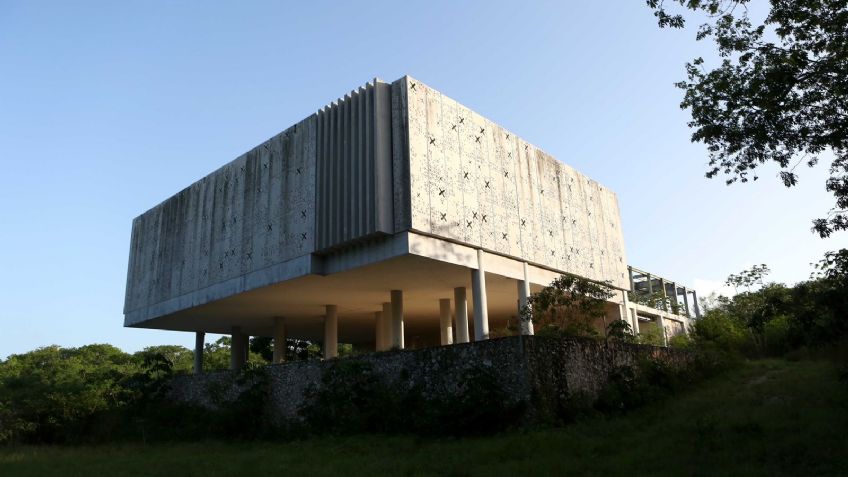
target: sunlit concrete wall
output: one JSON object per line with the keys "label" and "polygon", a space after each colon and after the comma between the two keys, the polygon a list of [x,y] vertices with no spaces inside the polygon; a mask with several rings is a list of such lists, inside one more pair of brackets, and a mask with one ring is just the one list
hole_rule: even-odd
{"label": "sunlit concrete wall", "polygon": [[408,113],[409,160],[412,229],[463,243],[596,280],[610,280],[617,288],[628,289],[629,285],[617,197],[613,192],[500,126],[435,90],[412,78],[405,78],[401,89]]}
{"label": "sunlit concrete wall", "polygon": [[[315,210],[315,180],[316,116],[313,115],[261,144],[133,220],[125,304],[128,324],[204,303],[250,287],[249,283],[237,283],[239,278],[260,270],[268,270],[274,279],[297,276],[310,272],[310,261],[296,258],[309,256],[314,250]],[[230,283],[228,287],[210,290],[211,285]],[[200,290],[209,290],[206,294],[192,294]],[[276,265],[277,271],[268,269]]]}

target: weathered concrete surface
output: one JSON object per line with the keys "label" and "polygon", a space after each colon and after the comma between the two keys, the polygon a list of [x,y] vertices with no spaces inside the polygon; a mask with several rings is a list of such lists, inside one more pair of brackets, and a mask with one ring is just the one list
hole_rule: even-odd
{"label": "weathered concrete surface", "polygon": [[[567,272],[629,288],[617,200],[610,191],[489,120],[414,79],[404,77],[390,84],[377,81],[354,91],[260,145],[135,219],[133,225],[124,312],[126,325],[213,332],[239,325],[270,333],[273,317],[282,314],[292,318],[293,332],[303,333],[298,321],[317,319],[311,312],[268,308],[249,310],[253,322],[243,323],[244,303],[200,310],[205,305],[295,280],[312,283],[309,277],[334,275],[354,267],[364,267],[403,255],[414,255],[472,269],[477,268],[477,250],[485,250],[488,274],[523,280],[522,261],[530,262],[530,281],[542,287],[560,273]],[[365,316],[379,310],[384,298],[353,307]],[[515,310],[512,304],[489,314],[502,321]],[[197,316],[176,316],[191,311],[216,318],[215,325]],[[316,307],[325,304],[291,302],[286,307]],[[452,271],[448,266],[438,272],[445,284]],[[265,301],[269,301],[290,290],[274,290]],[[433,327],[437,330],[438,308],[433,306]],[[450,295],[435,295],[427,299],[433,303]],[[425,310],[410,307],[410,313],[425,314]],[[498,286],[497,281],[487,279],[487,286]],[[446,287],[467,286],[463,281]],[[233,318],[224,324],[223,313]]]}
{"label": "weathered concrete surface", "polygon": [[[521,402],[528,404],[526,418],[533,419],[550,414],[567,399],[575,394],[595,398],[607,382],[610,371],[620,366],[634,366],[641,357],[652,357],[678,367],[687,365],[690,356],[681,350],[579,339],[557,339],[528,336],[504,338],[411,351],[391,351],[329,361],[305,361],[274,365],[267,367],[271,381],[268,415],[277,425],[288,419],[299,419],[298,411],[304,402],[304,393],[309,386],[320,386],[322,373],[343,361],[358,361],[370,364],[377,375],[404,388],[418,387],[425,397],[454,397],[462,385],[462,378],[468,370],[478,367],[490,371],[509,398],[511,404]],[[171,397],[176,401],[197,404],[212,410],[236,399],[246,386],[237,384],[233,373],[220,372],[203,375],[186,375],[175,378],[172,383]]]}
{"label": "weathered concrete surface", "polygon": [[407,102],[411,208],[411,225],[413,229],[542,265],[557,270],[597,280],[608,280],[623,290],[629,288],[619,207],[614,193],[504,128],[415,79],[406,77],[401,84],[402,100]]}
{"label": "weathered concrete surface", "polygon": [[[238,293],[248,288],[246,284],[233,282],[236,278],[308,255],[314,250],[315,120],[312,116],[265,142],[135,219],[133,224],[125,303],[126,325],[219,298],[228,293]],[[232,282],[229,288],[186,302],[177,302],[168,308],[156,311],[155,305],[213,285]],[[283,269],[269,279],[284,279],[310,273],[309,262]],[[149,313],[131,313],[151,309]]]}

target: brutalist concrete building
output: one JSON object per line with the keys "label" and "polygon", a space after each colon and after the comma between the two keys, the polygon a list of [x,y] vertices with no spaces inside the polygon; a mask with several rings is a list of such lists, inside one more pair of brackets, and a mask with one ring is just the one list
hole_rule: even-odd
{"label": "brutalist concrete building", "polygon": [[[658,325],[667,335],[685,330],[688,312],[665,311],[629,300],[627,291],[657,293],[688,310],[695,295],[677,284],[628,267],[616,194],[509,131],[409,76],[390,83],[377,80],[357,89],[254,148],[133,220],[125,305],[125,326],[196,332],[201,351],[205,332],[232,334],[233,367],[243,364],[248,336],[274,336],[276,361],[283,360],[285,337],[323,341],[326,358],[334,357],[339,341],[373,349],[416,348],[487,339],[491,331],[515,323],[518,310],[530,295],[564,273],[612,283],[620,292],[608,305],[608,318],[628,320],[637,330]],[[532,334],[532,324],[524,323],[520,332]]]}

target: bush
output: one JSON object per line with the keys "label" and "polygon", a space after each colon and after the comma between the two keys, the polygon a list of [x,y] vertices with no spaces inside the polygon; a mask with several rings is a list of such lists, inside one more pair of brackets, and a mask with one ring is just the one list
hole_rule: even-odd
{"label": "bush", "polygon": [[644,331],[640,331],[640,332],[636,339],[637,343],[655,346],[663,346],[665,345],[663,333],[662,329],[656,326],[646,328]]}
{"label": "bush", "polygon": [[733,320],[725,313],[710,311],[703,317],[694,322],[691,329],[692,338],[696,343],[705,344],[725,351],[737,353],[750,350],[752,346],[746,331],[738,322]]}
{"label": "bush", "polygon": [[687,349],[693,347],[693,341],[691,337],[686,333],[682,333],[669,338],[668,342],[668,346],[674,348]]}

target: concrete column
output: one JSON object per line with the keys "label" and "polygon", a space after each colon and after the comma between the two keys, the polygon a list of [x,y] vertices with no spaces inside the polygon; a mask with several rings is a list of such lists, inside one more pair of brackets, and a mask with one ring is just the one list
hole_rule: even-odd
{"label": "concrete column", "polygon": [[638,313],[635,307],[632,310],[632,324],[633,330],[635,335],[638,335],[640,331]]}
{"label": "concrete column", "polygon": [[684,286],[683,291],[685,293],[683,293],[685,308],[687,314],[689,314],[690,310],[689,303],[688,295],[688,291]]}
{"label": "concrete column", "polygon": [[387,350],[391,349],[392,345],[393,328],[392,317],[392,311],[391,302],[386,302],[382,304],[382,314],[381,312],[383,331],[383,344],[382,349]]}
{"label": "concrete column", "polygon": [[391,347],[394,349],[404,349],[404,334],[403,311],[403,294],[402,290],[391,290],[390,294],[391,298],[391,320],[392,324]]}
{"label": "concrete column", "polygon": [[636,292],[635,285],[633,277],[633,270],[631,266],[628,266],[628,274],[630,285],[630,291],[631,291],[635,293]]}
{"label": "concrete column", "polygon": [[520,333],[523,335],[534,335],[534,327],[529,315],[525,320],[521,313],[528,304],[530,295],[530,284],[528,274],[528,266],[526,262],[523,262],[523,280],[517,281],[518,301],[518,315],[520,322]]}
{"label": "concrete column", "polygon": [[652,295],[653,293],[652,277],[650,274],[646,273],[645,275],[647,279],[647,282],[649,295]]}
{"label": "concrete column", "polygon": [[247,336],[241,333],[241,327],[233,327],[231,335],[231,361],[230,366],[231,370],[238,370],[242,368],[246,362],[247,354]]}
{"label": "concrete column", "polygon": [[621,292],[620,313],[620,318],[632,326],[631,322],[630,309],[630,305],[627,290],[620,291]]}
{"label": "concrete column", "polygon": [[659,326],[661,333],[663,346],[668,346],[666,332],[664,324],[664,319],[662,315],[658,315],[656,320],[657,326]]}
{"label": "concrete column", "polygon": [[337,309],[337,305],[325,305],[324,336],[324,359],[330,359],[338,357],[338,330]]}
{"label": "concrete column", "polygon": [[695,317],[699,319],[701,318],[701,315],[699,303],[697,298],[697,294],[695,290],[692,291],[694,305]]}
{"label": "concrete column", "polygon": [[672,282],[671,284],[674,291],[671,297],[674,305],[679,305],[678,294],[678,287],[676,282]]}
{"label": "concrete column", "polygon": [[273,338],[274,342],[273,357],[273,363],[283,363],[286,359],[286,351],[287,347],[286,340],[286,330],[285,319],[281,317],[276,317],[274,321],[274,333]]}
{"label": "concrete column", "polygon": [[205,341],[205,332],[196,332],[195,348],[194,355],[194,374],[202,374],[203,370],[203,357]]}
{"label": "concrete column", "polygon": [[449,298],[439,299],[440,313],[440,325],[441,345],[449,345],[453,343],[453,333],[451,321],[451,301]]}
{"label": "concrete column", "polygon": [[456,343],[469,343],[469,338],[468,313],[467,308],[467,295],[465,287],[458,287],[454,289],[454,313],[456,324]]}
{"label": "concrete column", "polygon": [[485,271],[483,259],[484,251],[477,249],[478,267],[472,270],[472,293],[474,308],[474,319],[475,341],[481,341],[489,338],[488,314],[487,305],[487,298],[485,278]]}

